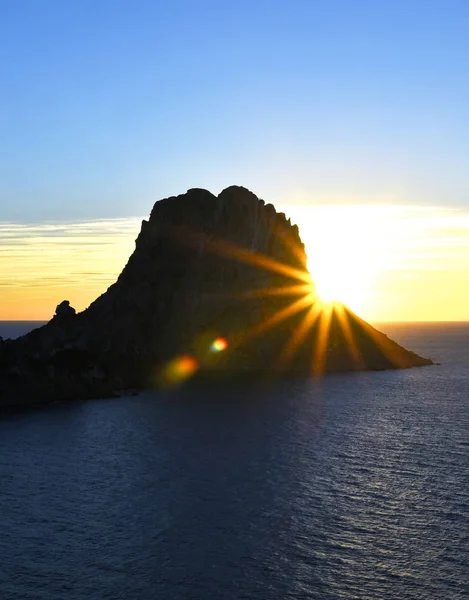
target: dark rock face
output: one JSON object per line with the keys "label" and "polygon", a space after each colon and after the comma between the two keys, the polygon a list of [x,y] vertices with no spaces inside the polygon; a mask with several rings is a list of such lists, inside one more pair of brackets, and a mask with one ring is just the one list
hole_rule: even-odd
{"label": "dark rock face", "polygon": [[48,324],[17,340],[7,340],[0,344],[0,405],[15,405],[66,399],[107,396],[123,389],[149,387],[180,381],[188,374],[192,376],[275,377],[285,374],[318,374],[326,371],[376,369],[420,366],[432,363],[399,346],[343,307],[325,307],[317,299],[306,268],[306,257],[297,227],[245,188],[233,186],[224,190],[218,197],[203,189],[191,189],[186,194],[161,200],[154,205],[149,221],[143,221],[134,252],[116,282],[84,311],[77,314],[67,300],[58,305],[55,315]]}

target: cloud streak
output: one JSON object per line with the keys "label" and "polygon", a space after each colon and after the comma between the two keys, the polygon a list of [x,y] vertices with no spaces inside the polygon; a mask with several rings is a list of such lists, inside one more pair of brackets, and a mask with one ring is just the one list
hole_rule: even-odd
{"label": "cloud streak", "polygon": [[113,283],[125,264],[134,247],[134,241],[139,231],[141,220],[137,217],[80,222],[36,224],[0,223],[0,319],[26,318],[49,318],[53,312],[56,304],[66,297],[80,311]]}

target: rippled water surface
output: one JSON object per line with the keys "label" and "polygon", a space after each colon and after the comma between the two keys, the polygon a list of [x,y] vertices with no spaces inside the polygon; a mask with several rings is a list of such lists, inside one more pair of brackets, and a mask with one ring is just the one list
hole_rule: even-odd
{"label": "rippled water surface", "polygon": [[207,388],[110,400],[82,402],[0,416],[0,598],[7,600],[106,599],[332,599],[469,599],[469,326],[455,325],[384,326],[384,330],[399,341],[443,364],[439,366],[403,371],[328,376],[321,383],[308,381],[285,382],[272,387]]}

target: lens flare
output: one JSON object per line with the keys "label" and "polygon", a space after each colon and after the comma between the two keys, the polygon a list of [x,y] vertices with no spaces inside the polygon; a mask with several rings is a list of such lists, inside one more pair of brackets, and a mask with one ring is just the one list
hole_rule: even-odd
{"label": "lens flare", "polygon": [[212,343],[210,347],[211,351],[214,352],[221,352],[227,349],[228,345],[228,343],[226,339],[222,337],[217,337]]}
{"label": "lens flare", "polygon": [[170,386],[180,384],[195,374],[199,367],[197,360],[193,357],[189,355],[182,355],[173,359],[167,363],[161,374],[161,382],[165,385]]}

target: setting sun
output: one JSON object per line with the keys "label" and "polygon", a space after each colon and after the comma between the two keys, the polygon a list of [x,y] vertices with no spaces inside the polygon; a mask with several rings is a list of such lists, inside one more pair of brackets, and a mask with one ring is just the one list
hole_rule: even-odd
{"label": "setting sun", "polygon": [[308,266],[318,294],[324,300],[342,302],[365,318],[376,321],[467,319],[465,283],[468,263],[469,217],[466,211],[437,207],[390,205],[392,204],[344,205],[293,205],[283,207],[288,216],[299,225],[308,258]]}
{"label": "setting sun", "polygon": [[371,301],[373,281],[380,268],[386,264],[386,253],[388,234],[376,210],[365,210],[369,207],[358,207],[317,207],[311,208],[295,207],[287,212],[301,224],[301,231],[308,256],[308,267],[315,285],[318,296],[326,302],[342,302],[355,311],[361,313],[365,312]]}
{"label": "setting sun", "polygon": [[359,312],[366,296],[365,281],[359,281],[351,276],[346,278],[339,268],[329,273],[325,268],[323,272],[317,270],[314,276],[316,284],[316,292],[320,299],[326,302],[341,302],[352,308]]}

